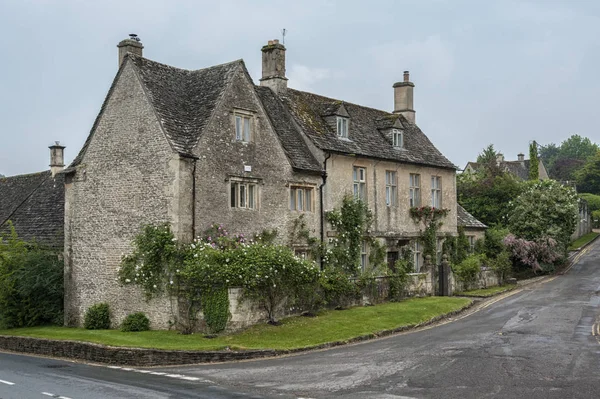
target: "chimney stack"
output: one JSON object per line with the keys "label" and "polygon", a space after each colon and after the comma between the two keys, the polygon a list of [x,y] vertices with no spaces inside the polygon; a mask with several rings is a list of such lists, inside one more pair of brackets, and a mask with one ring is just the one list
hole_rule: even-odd
{"label": "chimney stack", "polygon": [[49,146],[50,152],[50,165],[52,177],[54,177],[56,174],[64,169],[64,150],[65,146],[60,145],[59,141],[56,141],[54,145]]}
{"label": "chimney stack", "polygon": [[267,45],[262,47],[262,77],[260,80],[260,85],[271,88],[276,94],[284,94],[287,88],[287,79],[285,76],[285,54],[286,48],[276,40],[269,40]]}
{"label": "chimney stack", "polygon": [[135,34],[129,34],[130,38],[121,41],[117,46],[119,50],[118,58],[119,66],[120,67],[126,54],[131,53],[137,56],[142,57],[143,54],[142,51],[144,47],[140,41],[140,38]]}
{"label": "chimney stack", "polygon": [[523,162],[524,160],[524,155],[523,153],[519,153],[518,156],[518,161],[519,161]]}
{"label": "chimney stack", "polygon": [[394,91],[394,109],[393,113],[402,114],[406,119],[412,123],[415,123],[415,113],[413,105],[413,98],[414,84],[410,80],[409,71],[404,71],[403,78],[403,82],[398,82],[393,85]]}
{"label": "chimney stack", "polygon": [[500,163],[504,162],[504,155],[501,153],[497,153],[496,156],[496,161],[499,166],[500,164]]}

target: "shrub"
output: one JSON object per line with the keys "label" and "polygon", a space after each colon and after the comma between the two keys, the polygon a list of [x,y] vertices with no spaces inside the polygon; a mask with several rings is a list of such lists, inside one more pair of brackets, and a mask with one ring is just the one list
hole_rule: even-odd
{"label": "shrub", "polygon": [[483,242],[483,254],[489,259],[497,257],[505,248],[504,239],[509,233],[508,229],[499,227],[493,227],[495,228],[490,228],[485,231],[485,238]]}
{"label": "shrub", "polygon": [[229,309],[228,289],[223,287],[205,290],[201,299],[201,304],[206,325],[210,334],[215,334],[224,331],[230,316]]}
{"label": "shrub", "polygon": [[512,268],[512,263],[510,259],[509,251],[505,250],[499,253],[495,258],[487,259],[487,264],[496,274],[498,278],[500,285],[503,285],[505,281],[510,275]]}
{"label": "shrub", "polygon": [[360,292],[358,288],[348,277],[344,272],[333,268],[329,268],[322,273],[319,281],[323,291],[323,295],[325,303],[328,307],[339,308],[344,308],[349,306],[360,297]]}
{"label": "shrub", "polygon": [[480,272],[481,260],[480,256],[476,255],[471,255],[462,262],[453,266],[453,272],[455,273],[457,280],[463,283],[465,290],[469,288],[477,279],[479,272]]}
{"label": "shrub", "polygon": [[135,312],[137,313],[130,314],[126,316],[121,325],[120,330],[123,332],[129,332],[148,331],[150,328],[150,321],[146,315],[142,312]]}
{"label": "shrub", "polygon": [[84,321],[84,328],[92,330],[105,329],[110,329],[110,318],[109,305],[106,303],[98,303],[88,308],[85,314]]}
{"label": "shrub", "polygon": [[28,243],[19,239],[11,224],[8,236],[0,237],[0,328],[26,327],[47,324],[63,324],[63,307],[64,299],[63,282],[64,278],[63,271],[64,263],[57,252],[40,247],[33,243]]}
{"label": "shrub", "polygon": [[530,266],[535,271],[553,271],[555,264],[564,259],[558,248],[558,242],[552,238],[545,237],[535,240],[527,240],[523,238],[518,238],[510,233],[504,240],[504,242],[511,252],[514,259],[524,265]]}

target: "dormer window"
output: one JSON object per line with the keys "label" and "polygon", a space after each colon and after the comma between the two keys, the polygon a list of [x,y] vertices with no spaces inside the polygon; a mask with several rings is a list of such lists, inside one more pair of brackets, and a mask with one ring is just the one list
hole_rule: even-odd
{"label": "dormer window", "polygon": [[340,117],[338,115],[337,120],[337,136],[341,138],[348,138],[348,118]]}
{"label": "dormer window", "polygon": [[392,132],[392,136],[393,146],[397,148],[403,148],[403,130],[393,129]]}

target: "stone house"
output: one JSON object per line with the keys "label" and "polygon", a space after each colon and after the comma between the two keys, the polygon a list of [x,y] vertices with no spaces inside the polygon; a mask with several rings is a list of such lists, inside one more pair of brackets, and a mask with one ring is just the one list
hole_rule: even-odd
{"label": "stone house", "polygon": [[[504,155],[498,152],[496,159],[497,164],[501,170],[509,173],[521,180],[528,180],[529,178],[530,160],[526,160],[523,153],[519,153],[517,156],[517,160],[511,161],[505,160]],[[539,179],[544,180],[550,178],[542,159],[538,157],[538,169]],[[482,165],[477,162],[468,162],[463,171],[467,173],[475,173],[481,169]]]}
{"label": "stone house", "polygon": [[10,232],[9,221],[13,225],[19,238],[29,242],[34,242],[42,246],[63,252],[64,244],[64,176],[60,172],[64,166],[64,147],[57,142],[49,147],[51,151],[50,165],[51,169],[36,173],[4,177],[0,177],[0,235]]}
{"label": "stone house", "polygon": [[[280,242],[289,243],[289,233],[300,216],[313,236],[325,240],[333,235],[324,218],[324,211],[338,207],[344,195],[353,194],[367,202],[374,214],[374,224],[371,234],[387,245],[389,262],[396,260],[400,245],[414,245],[417,266],[422,263],[419,245],[413,242],[420,229],[409,217],[409,207],[427,205],[450,209],[439,235],[457,234],[456,167],[442,155],[416,125],[413,104],[413,85],[406,71],[403,81],[393,85],[394,110],[387,112],[288,88],[285,72],[285,47],[275,39],[262,48],[262,77],[258,86],[254,84],[242,60],[193,71],[179,69],[144,58],[142,44],[134,37],[119,43],[119,69],[86,141],[78,156],[65,171],[65,321],[67,325],[80,325],[87,307],[99,302],[109,302],[117,323],[130,312],[143,311],[150,317],[154,328],[167,328],[173,304],[167,297],[146,302],[141,292],[134,287],[121,287],[116,280],[121,257],[131,251],[131,241],[145,223],[169,222],[178,240],[189,241],[217,222],[237,233],[251,234],[267,229],[278,229]],[[291,242],[300,255],[304,249],[301,242]],[[363,267],[369,261],[365,249]]]}
{"label": "stone house", "polygon": [[457,204],[457,225],[463,228],[465,235],[469,241],[471,252],[475,249],[475,241],[484,239],[485,235],[485,230],[489,227],[477,219],[463,208],[460,204]]}

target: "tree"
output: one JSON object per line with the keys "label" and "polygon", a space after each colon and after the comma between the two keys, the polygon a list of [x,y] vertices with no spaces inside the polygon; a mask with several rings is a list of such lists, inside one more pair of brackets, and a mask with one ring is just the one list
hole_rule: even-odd
{"label": "tree", "polygon": [[477,161],[482,167],[482,173],[487,176],[496,176],[501,174],[501,170],[498,164],[497,159],[498,152],[494,149],[493,144],[489,144],[477,157]]}
{"label": "tree", "polygon": [[489,226],[499,225],[504,226],[506,222],[505,218],[510,208],[509,203],[521,193],[525,183],[518,181],[513,175],[506,173],[502,173],[496,176],[477,176],[459,175],[457,179],[457,187],[458,201],[465,209],[479,220]]}
{"label": "tree", "polygon": [[556,180],[563,181],[572,181],[576,180],[575,174],[578,170],[582,168],[585,163],[584,160],[568,158],[562,158],[556,160],[551,169],[549,169],[550,176]]}
{"label": "tree", "polygon": [[554,163],[560,154],[560,148],[553,143],[551,143],[545,146],[541,146],[539,149],[539,155],[548,171],[553,167]]}
{"label": "tree", "polygon": [[529,174],[529,180],[536,181],[539,179],[539,164],[537,147],[537,143],[534,141],[530,143],[529,152],[530,159]]}
{"label": "tree", "polygon": [[595,156],[590,159],[579,171],[575,172],[578,190],[582,192],[590,193],[600,195],[600,150],[598,150]]}
{"label": "tree", "polygon": [[560,150],[560,158],[566,158],[575,159],[586,160],[594,156],[600,149],[598,145],[592,142],[589,138],[580,136],[576,134],[570,137],[566,140],[561,143]]}
{"label": "tree", "polygon": [[575,190],[570,187],[564,186],[553,180],[545,180],[529,184],[527,188],[512,203],[508,218],[508,226],[510,230],[516,237],[532,241],[549,238],[556,240],[561,249],[566,249],[570,241],[570,237],[575,230],[578,210],[577,196]]}

